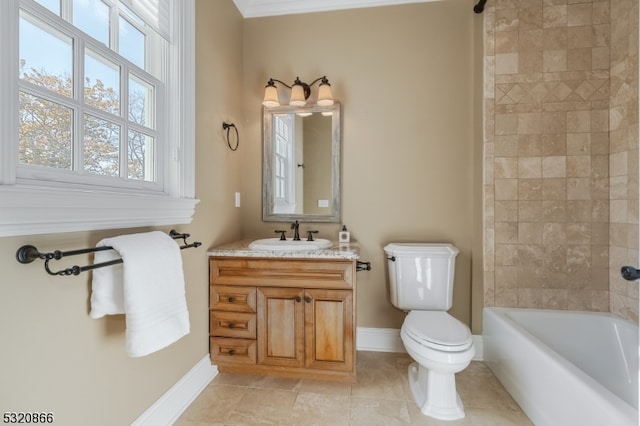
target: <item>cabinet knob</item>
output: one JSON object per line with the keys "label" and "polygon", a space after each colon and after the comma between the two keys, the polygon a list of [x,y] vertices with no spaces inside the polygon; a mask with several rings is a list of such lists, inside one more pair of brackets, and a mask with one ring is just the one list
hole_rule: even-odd
{"label": "cabinet knob", "polygon": [[299,303],[299,302],[303,301],[302,300],[300,296],[296,296],[295,299],[295,301]]}
{"label": "cabinet knob", "polygon": [[235,354],[235,350],[233,349],[229,349],[227,353],[229,354],[227,355],[233,356]]}
{"label": "cabinet knob", "polygon": [[228,302],[230,303],[234,303],[235,301],[235,297],[231,296],[229,297],[228,298]]}
{"label": "cabinet knob", "polygon": [[312,299],[308,296],[304,296],[306,297],[304,298],[306,303],[311,303]]}
{"label": "cabinet knob", "polygon": [[228,328],[232,329],[235,328],[235,323],[229,323],[228,326]]}

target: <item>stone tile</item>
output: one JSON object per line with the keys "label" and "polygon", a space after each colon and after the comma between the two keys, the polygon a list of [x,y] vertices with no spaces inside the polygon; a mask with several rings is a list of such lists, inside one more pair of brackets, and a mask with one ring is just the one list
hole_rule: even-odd
{"label": "stone tile", "polygon": [[555,50],[547,50],[543,51],[543,72],[556,72],[567,71],[567,49],[557,49]]}
{"label": "stone tile", "polygon": [[337,395],[299,392],[295,401],[290,417],[286,423],[290,425],[341,425],[348,426],[351,412],[350,399],[350,395]]}
{"label": "stone tile", "polygon": [[406,400],[405,392],[400,375],[398,374],[397,369],[394,364],[390,366],[382,364],[373,369],[358,368],[358,382],[352,385],[351,396],[359,398]]}
{"label": "stone tile", "polygon": [[352,397],[351,402],[351,412],[349,420],[349,424],[354,426],[358,425],[367,426],[377,425],[381,426],[402,425],[411,425],[411,420],[409,413],[407,401],[398,401],[383,399],[369,399]]}
{"label": "stone tile", "polygon": [[343,395],[350,396],[352,384],[348,383],[335,382],[331,381],[316,380],[304,379],[299,386],[299,392],[303,393],[329,394],[332,395]]}
{"label": "stone tile", "polygon": [[518,179],[495,179],[495,200],[518,200]]}
{"label": "stone tile", "polygon": [[181,416],[181,420],[192,422],[197,425],[200,421],[204,424],[224,424],[235,407],[242,398],[247,388],[239,386],[217,385],[212,384],[208,386]]}
{"label": "stone tile", "polygon": [[542,158],[542,178],[562,178],[567,177],[567,157],[563,156],[548,156]]}
{"label": "stone tile", "polygon": [[567,5],[559,5],[555,6],[549,6],[543,8],[543,26],[546,30],[548,28],[559,27],[566,27],[567,23]]}
{"label": "stone tile", "polygon": [[571,27],[580,26],[591,25],[592,21],[592,6],[591,1],[587,3],[576,3],[567,5],[567,26]]}
{"label": "stone tile", "polygon": [[542,200],[542,179],[518,179],[518,200]]}
{"label": "stone tile", "polygon": [[542,157],[518,157],[518,178],[542,178]]}
{"label": "stone tile", "polygon": [[497,53],[495,56],[495,71],[496,75],[507,74],[517,74],[518,72],[519,53]]}
{"label": "stone tile", "polygon": [[[526,417],[483,362],[472,361],[469,367],[456,375],[457,387],[465,407],[466,417],[460,420],[449,422],[440,421],[423,415],[413,400],[408,387],[407,366],[414,361],[405,353],[388,353],[359,351],[357,355],[358,369],[358,381],[368,382],[353,394],[348,391],[351,387],[357,388],[356,384],[337,383],[312,380],[301,380],[299,385],[290,390],[254,387],[256,383],[267,384],[261,377],[220,373],[174,424],[179,426],[226,425],[368,425],[432,425],[437,426],[513,424],[518,425],[530,425]],[[389,379],[401,387],[379,393],[361,391],[374,383],[381,384]],[[363,397],[366,392],[379,397]],[[278,387],[285,382],[275,382]],[[513,293],[517,298],[517,289]]]}
{"label": "stone tile", "polygon": [[273,389],[262,389],[248,388],[229,415],[226,423],[237,425],[248,425],[265,424],[278,425],[287,424],[291,417],[291,415],[297,395],[297,391],[289,391]]}
{"label": "stone tile", "polygon": [[[491,408],[501,410],[509,410],[518,411],[519,407],[486,365],[480,362],[471,362],[469,366],[464,370],[464,374],[457,375],[456,380],[457,389],[466,409],[473,408]],[[483,392],[475,392],[478,388],[483,388]]]}

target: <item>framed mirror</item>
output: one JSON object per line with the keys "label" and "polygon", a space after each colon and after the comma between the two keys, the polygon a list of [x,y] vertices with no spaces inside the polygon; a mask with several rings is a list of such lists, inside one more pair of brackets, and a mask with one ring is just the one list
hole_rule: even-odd
{"label": "framed mirror", "polygon": [[340,222],[340,156],[341,146],[340,103],[335,103],[331,106],[324,107],[316,106],[263,108],[263,221]]}

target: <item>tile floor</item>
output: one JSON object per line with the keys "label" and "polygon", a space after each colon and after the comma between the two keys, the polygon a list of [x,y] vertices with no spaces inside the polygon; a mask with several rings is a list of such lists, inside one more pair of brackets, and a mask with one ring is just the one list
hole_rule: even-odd
{"label": "tile floor", "polygon": [[509,425],[533,425],[483,362],[472,362],[468,368],[457,375],[457,386],[467,415],[464,419],[456,421],[439,421],[422,415],[411,397],[407,379],[407,367],[412,362],[408,354],[359,351],[357,355],[357,384],[348,384],[320,381],[228,374],[220,373],[176,422],[174,426],[239,425],[378,425],[384,426],[399,425],[484,425],[488,426]]}

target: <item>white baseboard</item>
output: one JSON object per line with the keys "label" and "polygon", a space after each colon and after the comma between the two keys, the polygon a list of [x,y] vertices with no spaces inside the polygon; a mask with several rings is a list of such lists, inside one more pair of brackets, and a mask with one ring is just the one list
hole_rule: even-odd
{"label": "white baseboard", "polygon": [[472,335],[472,338],[473,342],[476,352],[473,358],[473,361],[482,361],[484,360],[483,355],[483,336],[481,335]]}
{"label": "white baseboard", "polygon": [[[402,353],[406,351],[402,342],[399,329],[383,328],[373,328],[357,327],[356,345],[358,350],[384,352],[395,352]],[[473,343],[476,350],[473,361],[483,361],[483,344],[481,335],[472,335]]]}
{"label": "white baseboard", "polygon": [[[172,425],[213,379],[218,373],[217,366],[211,364],[209,354],[207,354],[156,402],[132,423],[132,426],[149,426]],[[406,352],[400,337],[400,329],[357,327],[357,350],[383,352],[396,352],[401,353]],[[481,335],[472,335],[473,341],[476,351],[473,361],[483,361],[483,343]]]}
{"label": "white baseboard", "polygon": [[356,345],[357,350],[381,352],[391,352],[404,353],[406,351],[400,337],[400,329],[384,328],[375,328],[357,327]]}
{"label": "white baseboard", "polygon": [[172,425],[213,379],[218,373],[217,366],[211,364],[209,353],[192,368],[173,386],[163,395],[148,409],[132,423],[132,426],[149,426]]}

